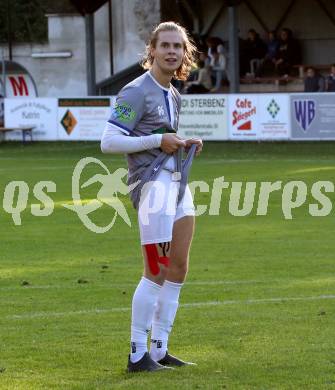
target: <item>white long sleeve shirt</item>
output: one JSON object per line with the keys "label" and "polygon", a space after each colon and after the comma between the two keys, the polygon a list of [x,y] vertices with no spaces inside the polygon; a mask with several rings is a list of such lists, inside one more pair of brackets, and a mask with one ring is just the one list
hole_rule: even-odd
{"label": "white long sleeve shirt", "polygon": [[162,138],[162,134],[155,134],[147,136],[136,137],[132,137],[128,136],[123,132],[115,125],[107,123],[104,130],[100,145],[102,153],[122,153],[126,154],[130,153],[134,153],[150,149],[159,148],[161,145]]}

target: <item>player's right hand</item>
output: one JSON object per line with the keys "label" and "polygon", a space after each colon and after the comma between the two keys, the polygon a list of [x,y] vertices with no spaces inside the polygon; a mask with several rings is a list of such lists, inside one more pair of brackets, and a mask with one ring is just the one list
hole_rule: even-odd
{"label": "player's right hand", "polygon": [[162,137],[161,146],[160,146],[163,151],[168,154],[172,154],[173,153],[179,149],[179,147],[184,147],[186,146],[186,142],[178,136],[176,134],[170,133],[164,133]]}

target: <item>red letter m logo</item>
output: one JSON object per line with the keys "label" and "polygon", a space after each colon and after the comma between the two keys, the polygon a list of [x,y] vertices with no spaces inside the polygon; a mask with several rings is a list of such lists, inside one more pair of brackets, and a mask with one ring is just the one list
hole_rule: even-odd
{"label": "red letter m logo", "polygon": [[20,96],[24,96],[22,95],[28,96],[28,88],[25,80],[23,76],[17,76],[17,78],[14,76],[9,76],[9,79],[15,96],[19,95]]}

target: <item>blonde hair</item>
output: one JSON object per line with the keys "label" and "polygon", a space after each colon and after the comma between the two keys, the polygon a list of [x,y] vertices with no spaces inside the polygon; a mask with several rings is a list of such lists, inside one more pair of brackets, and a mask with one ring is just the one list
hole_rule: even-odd
{"label": "blonde hair", "polygon": [[174,78],[181,80],[186,80],[191,70],[194,65],[197,49],[193,41],[189,36],[185,28],[177,23],[171,21],[160,23],[152,32],[148,43],[146,46],[146,50],[142,60],[141,64],[144,69],[151,69],[154,59],[150,54],[151,48],[155,48],[157,43],[159,33],[162,31],[176,31],[181,33],[183,39],[184,49],[184,55],[182,63],[179,68],[175,71]]}

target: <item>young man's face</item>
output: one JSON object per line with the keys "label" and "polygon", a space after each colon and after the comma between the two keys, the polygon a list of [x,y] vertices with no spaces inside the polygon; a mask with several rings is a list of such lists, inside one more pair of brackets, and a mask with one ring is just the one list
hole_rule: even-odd
{"label": "young man's face", "polygon": [[182,62],[184,54],[184,45],[182,35],[177,31],[159,31],[156,47],[151,49],[151,54],[154,59],[153,63],[153,67],[157,66],[162,72],[173,75],[175,71],[179,68]]}

